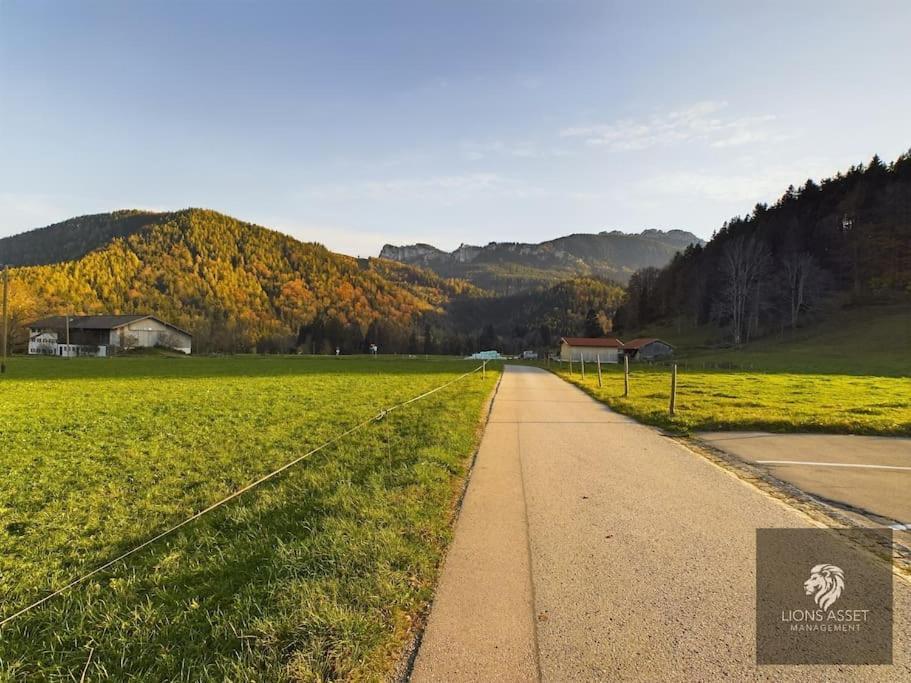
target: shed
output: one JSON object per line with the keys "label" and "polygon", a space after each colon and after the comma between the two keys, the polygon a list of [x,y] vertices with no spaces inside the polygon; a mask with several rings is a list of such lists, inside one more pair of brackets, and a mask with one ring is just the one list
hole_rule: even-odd
{"label": "shed", "polygon": [[623,344],[623,352],[632,360],[653,360],[667,358],[673,355],[674,347],[666,342],[656,338],[639,338]]}
{"label": "shed", "polygon": [[581,360],[594,362],[599,359],[603,363],[617,363],[623,347],[622,341],[613,337],[591,338],[561,337],[560,359],[566,361],[572,360],[576,361]]}

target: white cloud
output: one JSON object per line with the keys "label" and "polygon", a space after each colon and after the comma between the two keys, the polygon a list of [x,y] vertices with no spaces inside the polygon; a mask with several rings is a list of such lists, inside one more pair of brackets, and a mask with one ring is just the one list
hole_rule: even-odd
{"label": "white cloud", "polygon": [[303,191],[305,197],[314,199],[343,201],[360,199],[379,200],[426,200],[448,204],[463,200],[485,196],[503,196],[520,197],[525,196],[531,190],[520,181],[494,173],[471,173],[460,175],[434,176],[427,178],[407,178],[315,185]]}
{"label": "white cloud", "polygon": [[757,202],[772,202],[783,194],[789,185],[801,186],[808,178],[823,178],[834,172],[832,163],[819,160],[811,160],[788,167],[775,166],[731,173],[681,172],[662,174],[638,183],[638,193],[649,195],[660,194],[742,204],[746,212]]}
{"label": "white cloud", "polygon": [[508,143],[500,140],[484,141],[464,140],[459,144],[463,155],[468,161],[477,161],[492,157],[509,157],[526,159],[539,158],[556,155],[556,150],[544,150],[532,142],[520,142]]}
{"label": "white cloud", "polygon": [[704,101],[683,109],[639,119],[627,118],[604,124],[568,127],[560,131],[560,136],[566,138],[583,138],[586,144],[593,146],[604,146],[616,150],[637,150],[696,141],[706,142],[714,147],[729,147],[781,137],[768,130],[768,124],[776,119],[771,115],[727,118],[720,114],[727,106],[726,102]]}

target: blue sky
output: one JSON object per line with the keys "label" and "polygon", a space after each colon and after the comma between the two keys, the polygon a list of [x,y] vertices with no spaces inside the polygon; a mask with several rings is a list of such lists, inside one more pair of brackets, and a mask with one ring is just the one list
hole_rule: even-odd
{"label": "blue sky", "polygon": [[195,206],[212,208],[353,254],[376,254],[383,243],[426,241],[450,249],[462,242],[538,241],[573,232],[683,228],[707,238],[726,219],[779,196],[788,184],[823,177],[879,153],[887,161],[911,147],[911,2],[649,2],[377,2],[61,2],[0,0],[0,237],[81,214],[135,207],[164,210]]}

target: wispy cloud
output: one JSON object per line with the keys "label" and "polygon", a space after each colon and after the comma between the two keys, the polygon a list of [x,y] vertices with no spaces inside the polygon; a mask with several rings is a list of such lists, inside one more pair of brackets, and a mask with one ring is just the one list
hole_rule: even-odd
{"label": "wispy cloud", "polygon": [[603,146],[616,150],[637,150],[696,141],[701,141],[718,148],[736,146],[780,137],[768,127],[776,118],[772,115],[765,115],[742,117],[726,117],[722,114],[728,106],[726,102],[712,101],[703,101],[686,108],[639,119],[629,118],[601,124],[568,127],[560,131],[560,136],[566,138],[582,138],[586,144],[593,146]]}
{"label": "wispy cloud", "polygon": [[459,146],[463,157],[469,161],[478,161],[491,158],[502,157],[508,157],[520,159],[539,159],[565,156],[568,151],[554,146],[546,146],[530,141],[508,142],[500,140],[479,141],[475,140],[462,140]]}
{"label": "wispy cloud", "polygon": [[303,191],[304,196],[326,200],[350,200],[359,199],[382,200],[429,200],[447,203],[484,196],[504,196],[521,197],[529,193],[529,188],[521,181],[494,173],[485,173],[481,172],[458,175],[372,180],[348,183],[335,183],[312,186]]}
{"label": "wispy cloud", "polygon": [[809,178],[821,178],[831,174],[834,164],[821,160],[809,160],[803,163],[786,166],[769,166],[729,173],[681,172],[662,174],[638,183],[638,190],[641,194],[652,196],[659,194],[741,204],[746,211],[756,202],[774,200],[781,196],[789,185],[801,185]]}

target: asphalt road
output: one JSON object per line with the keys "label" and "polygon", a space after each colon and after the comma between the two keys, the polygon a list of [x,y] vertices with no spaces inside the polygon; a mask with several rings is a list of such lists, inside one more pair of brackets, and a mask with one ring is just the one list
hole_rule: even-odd
{"label": "asphalt road", "polygon": [[867,436],[808,434],[774,434],[758,432],[718,432],[697,434],[700,438],[713,446],[768,469],[776,478],[792,483],[812,495],[862,511],[870,512],[886,523],[911,527],[911,439]]}
{"label": "asphalt road", "polygon": [[660,434],[615,413],[548,372],[527,367],[509,366],[504,374],[481,447],[412,676],[413,681],[796,680],[911,680],[911,584],[895,576],[894,665],[887,667],[756,666],[755,659],[755,529],[813,527],[807,518]]}

